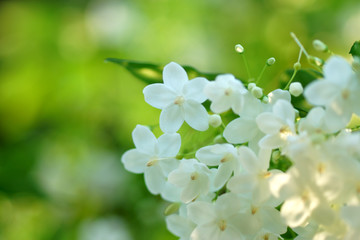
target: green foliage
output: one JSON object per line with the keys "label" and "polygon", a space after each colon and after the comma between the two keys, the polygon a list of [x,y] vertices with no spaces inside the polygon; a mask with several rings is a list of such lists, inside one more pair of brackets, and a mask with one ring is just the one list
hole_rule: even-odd
{"label": "green foliage", "polygon": [[[161,83],[163,82],[162,77],[162,73],[164,66],[148,63],[134,61],[123,59],[112,58],[108,58],[104,61],[114,63],[119,65],[125,68],[132,74],[140,80],[146,83],[146,84]],[[214,80],[219,73],[204,73],[199,71],[193,67],[184,65],[183,67],[187,73],[190,79],[197,77],[204,77],[210,80]]]}
{"label": "green foliage", "polygon": [[356,57],[354,56],[360,57],[360,41],[355,41],[351,48],[349,53],[354,57]]}
{"label": "green foliage", "polygon": [[292,229],[288,227],[287,230],[288,231],[280,236],[283,237],[284,240],[293,240],[297,235]]}

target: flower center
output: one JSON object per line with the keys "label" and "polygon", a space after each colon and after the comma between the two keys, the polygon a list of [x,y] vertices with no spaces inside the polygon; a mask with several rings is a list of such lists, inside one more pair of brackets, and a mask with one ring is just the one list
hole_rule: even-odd
{"label": "flower center", "polygon": [[158,159],[156,158],[152,159],[150,159],[146,164],[147,167],[149,167],[153,166],[157,163]]}
{"label": "flower center", "polygon": [[256,214],[256,213],[258,210],[258,208],[253,206],[251,208],[251,213],[252,215]]}
{"label": "flower center", "polygon": [[264,235],[263,238],[265,240],[269,240],[269,234],[268,233]]}
{"label": "flower center", "polygon": [[183,104],[185,101],[184,97],[183,96],[179,96],[175,98],[177,99],[174,100],[174,104],[179,105],[179,106]]}
{"label": "flower center", "polygon": [[221,219],[219,222],[219,227],[221,231],[224,231],[226,228],[227,227],[226,222],[224,219]]}
{"label": "flower center", "polygon": [[196,172],[194,172],[190,175],[190,179],[193,180],[194,180],[198,179],[198,175],[200,175]]}
{"label": "flower center", "polygon": [[227,153],[220,161],[222,163],[224,163],[230,161],[233,157],[231,153]]}
{"label": "flower center", "polygon": [[233,91],[232,88],[230,88],[230,87],[226,89],[224,93],[226,96],[230,96],[231,95]]}
{"label": "flower center", "polygon": [[288,136],[292,134],[290,127],[287,125],[282,127],[281,127],[279,131],[280,135],[281,138],[283,139],[287,139]]}
{"label": "flower center", "polygon": [[341,91],[341,95],[344,100],[348,99],[350,94],[350,91],[348,89],[344,89]]}

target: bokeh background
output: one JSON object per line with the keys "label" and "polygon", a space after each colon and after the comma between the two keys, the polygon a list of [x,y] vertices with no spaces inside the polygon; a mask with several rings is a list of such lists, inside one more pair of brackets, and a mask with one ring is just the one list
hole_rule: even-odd
{"label": "bokeh background", "polygon": [[268,91],[277,84],[285,69],[290,68],[297,59],[299,49],[290,37],[289,32],[295,32],[310,53],[316,54],[311,45],[312,39],[322,39],[334,53],[346,56],[353,42],[360,39],[360,1],[318,0],[95,0],[24,1],[0,1],[0,240],[160,240],[177,239],[166,231],[163,212],[167,204],[158,197],[149,194],[144,185],[143,176],[126,172],[120,161],[122,153],[133,146],[131,132],[137,124],[152,125],[158,122],[159,111],[146,104],[143,99],[142,90],[146,86],[118,65],[103,62],[106,57],[129,59],[165,65],[171,61],[193,66],[204,72],[230,72],[241,78],[247,76],[242,59],[234,51],[234,45],[239,42],[244,46],[252,74],[257,76],[268,57],[276,57],[276,64],[266,71],[262,80],[262,86]]}

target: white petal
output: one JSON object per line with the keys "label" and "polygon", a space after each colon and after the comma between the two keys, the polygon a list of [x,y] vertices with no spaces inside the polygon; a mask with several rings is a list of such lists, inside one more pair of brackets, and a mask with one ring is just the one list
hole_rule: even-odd
{"label": "white petal", "polygon": [[209,166],[215,166],[219,165],[221,160],[225,155],[233,150],[233,146],[229,144],[214,144],[216,145],[207,146],[200,148],[196,153],[196,158],[201,162]]}
{"label": "white petal", "polygon": [[227,182],[231,175],[233,171],[232,164],[229,162],[222,164],[219,166],[217,174],[214,181],[214,187],[217,188],[221,187],[222,186]]}
{"label": "white petal", "polygon": [[327,60],[324,66],[324,73],[325,79],[326,79],[334,83],[336,83],[345,84],[346,82],[350,77],[353,73],[351,66],[344,58],[338,56],[334,56]]}
{"label": "white petal", "polygon": [[201,225],[195,228],[195,229],[191,234],[190,240],[222,240],[220,237],[220,229],[215,222],[211,222],[204,225]]}
{"label": "white petal", "polygon": [[170,158],[166,159],[162,159],[158,161],[158,163],[160,166],[164,175],[167,176],[169,175],[169,173],[178,168],[179,164],[180,161],[179,161],[174,158]]}
{"label": "white petal", "polygon": [[181,146],[181,138],[179,134],[177,133],[165,133],[158,138],[158,145],[159,153],[159,157],[175,157],[179,151]]}
{"label": "white petal", "polygon": [[256,124],[255,119],[251,118],[244,117],[240,117],[230,122],[226,127],[223,133],[224,137],[228,142],[233,143],[244,143],[249,141],[255,137],[259,131],[259,130]]}
{"label": "white petal", "polygon": [[146,153],[150,155],[155,155],[156,153],[157,140],[153,133],[151,132],[149,128],[141,125],[137,125],[135,129],[133,130],[132,135],[133,140],[136,147],[140,152]]}
{"label": "white petal", "polygon": [[262,207],[264,208],[260,208],[258,214],[261,215],[261,218],[263,222],[263,228],[271,232],[279,234],[282,234],[286,232],[287,228],[285,221],[285,219],[281,216],[279,211],[274,208],[268,207]]}
{"label": "white petal", "polygon": [[168,182],[166,182],[164,188],[161,193],[161,197],[165,200],[171,202],[180,202],[180,197],[181,189]]}
{"label": "white petal", "polygon": [[209,117],[207,112],[204,106],[199,103],[192,100],[189,100],[184,103],[183,107],[184,107],[185,120],[189,125],[189,126],[199,131],[203,131],[207,130],[209,126],[208,123],[208,119]]}
{"label": "white petal", "polygon": [[279,100],[281,99],[285,100],[289,102],[291,101],[291,96],[289,92],[284,90],[278,89],[276,89],[268,94],[269,102],[269,103],[274,104]]}
{"label": "white petal", "polygon": [[233,98],[229,96],[224,95],[222,96],[221,96],[215,100],[213,100],[210,106],[211,111],[219,114],[224,112],[230,109],[230,106],[231,108]]}
{"label": "white petal", "polygon": [[202,186],[202,182],[198,179],[188,182],[188,183],[182,191],[181,194],[181,201],[185,203],[188,203],[192,201],[200,195],[200,194],[203,190]]}
{"label": "white petal", "polygon": [[293,107],[290,102],[289,102],[285,100],[281,99],[277,101],[273,107],[273,112],[274,114],[287,122],[293,123],[295,120],[295,112]]}
{"label": "white petal", "polygon": [[223,232],[222,230],[220,233],[219,239],[222,240],[240,240],[244,239],[237,228],[232,225],[228,226],[227,227]]}
{"label": "white petal", "polygon": [[233,193],[226,193],[222,195],[217,198],[215,205],[217,213],[221,213],[221,216],[227,218],[237,213],[243,209],[241,208],[243,208],[241,199],[235,194]]}
{"label": "white petal", "polygon": [[145,179],[145,183],[150,192],[155,195],[156,194],[158,194],[162,192],[165,186],[166,180],[165,176],[163,175],[161,167],[160,168],[159,164],[153,164],[155,165],[146,168],[144,174]]}
{"label": "white petal", "polygon": [[203,92],[203,91],[205,87],[208,82],[208,80],[204,78],[200,77],[199,77],[191,80],[184,85],[183,93],[185,98],[188,99],[190,99],[200,103],[204,102],[207,98]]}
{"label": "white petal", "polygon": [[160,118],[160,127],[162,131],[168,133],[172,133],[177,132],[183,123],[184,122],[184,118],[181,107],[178,107],[180,106],[174,104],[169,106],[161,111]]}
{"label": "white petal", "polygon": [[187,206],[188,214],[189,219],[191,220],[198,225],[202,225],[210,222],[217,218],[217,215],[213,204],[207,202],[197,201],[198,202],[191,203]]}
{"label": "white petal", "polygon": [[177,169],[173,171],[168,175],[168,181],[173,184],[181,188],[185,187],[188,183],[190,180],[190,173],[184,173],[181,169]]}
{"label": "white petal", "polygon": [[188,80],[188,77],[186,71],[178,64],[174,62],[171,62],[165,66],[163,72],[163,76],[164,84],[169,87],[176,92],[179,93],[182,91],[183,87]]}
{"label": "white petal", "polygon": [[281,208],[281,215],[286,218],[286,221],[290,228],[291,227],[297,227],[305,223],[308,218],[310,214],[309,210],[305,208],[304,201],[300,198],[302,197],[294,197],[287,200],[286,200]]}
{"label": "white petal", "polygon": [[253,151],[249,148],[244,146],[242,146],[238,148],[238,150],[239,158],[242,165],[247,171],[251,172],[255,172],[259,170],[261,170],[262,165],[260,163],[257,157]]}
{"label": "white petal", "polygon": [[255,234],[261,229],[262,225],[260,221],[256,215],[253,215],[250,213],[246,214],[242,214],[237,216],[236,219],[236,224],[240,225],[238,226],[241,232],[246,235],[251,235]]}
{"label": "white petal", "polygon": [[261,131],[267,134],[274,134],[278,133],[282,126],[284,126],[284,121],[280,118],[272,113],[267,112],[263,112],[265,113],[261,113],[256,119],[256,122],[258,126]]}
{"label": "white petal", "polygon": [[281,147],[287,142],[282,138],[281,138],[279,134],[275,134],[277,135],[267,135],[262,138],[259,143],[259,145],[261,148],[274,149]]}
{"label": "white petal", "polygon": [[329,132],[336,132],[346,127],[351,118],[351,114],[347,114],[341,115],[336,114],[332,109],[329,108],[325,110],[325,122],[326,130]]}
{"label": "white petal", "polygon": [[252,192],[253,189],[255,184],[255,180],[253,175],[247,174],[243,174],[241,175],[235,176],[230,179],[227,185],[227,188],[232,192],[240,194],[247,195]]}
{"label": "white petal", "polygon": [[123,154],[121,160],[125,167],[125,169],[131,172],[136,173],[142,173],[145,171],[146,165],[150,158],[150,156],[144,153],[140,152],[136,149],[131,149]]}
{"label": "white petal", "polygon": [[311,104],[324,106],[330,104],[336,95],[338,95],[339,91],[339,86],[329,81],[325,80],[316,80],[308,85],[305,89],[304,94],[305,97]]}
{"label": "white petal", "polygon": [[191,233],[195,227],[195,224],[190,221],[190,220],[184,217],[174,214],[167,217],[166,216],[166,221],[167,229],[175,235],[179,237],[189,238]]}
{"label": "white petal", "polygon": [[147,103],[156,108],[162,109],[169,105],[169,104],[173,103],[177,95],[175,92],[165,85],[160,83],[156,83],[158,84],[152,84],[145,87],[143,91],[144,96]]}

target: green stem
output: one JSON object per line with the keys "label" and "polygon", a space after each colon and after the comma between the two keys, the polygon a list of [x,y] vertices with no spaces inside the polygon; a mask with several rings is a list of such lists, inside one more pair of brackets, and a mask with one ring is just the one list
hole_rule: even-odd
{"label": "green stem", "polygon": [[294,69],[294,71],[290,79],[284,89],[285,90],[289,89],[289,87],[295,77],[295,76],[297,72],[298,71]]}
{"label": "green stem", "polygon": [[260,73],[255,83],[257,86],[260,81],[266,68],[266,67],[269,65],[265,64]]}
{"label": "green stem", "polygon": [[248,77],[248,79],[251,79],[251,76],[247,60],[244,53],[240,54],[242,55],[246,69]]}

